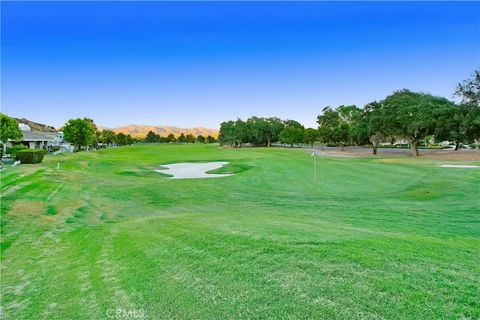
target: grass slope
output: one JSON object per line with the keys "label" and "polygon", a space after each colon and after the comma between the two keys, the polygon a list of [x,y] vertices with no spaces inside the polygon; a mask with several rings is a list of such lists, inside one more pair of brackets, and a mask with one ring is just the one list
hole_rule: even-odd
{"label": "grass slope", "polygon": [[[1,173],[2,214],[1,299],[3,317],[7,319],[104,319],[108,309],[142,310],[149,319],[307,319],[386,319],[480,318],[480,240],[479,207],[479,170],[438,168],[439,163],[423,159],[339,158],[317,158],[319,180],[312,180],[312,160],[305,151],[278,149],[223,149],[215,146],[140,145],[101,151],[48,157],[43,164],[11,167]],[[237,172],[235,176],[217,179],[167,180],[151,169],[165,163],[210,160],[232,162],[216,173]],[[55,170],[58,161],[61,169]]]}

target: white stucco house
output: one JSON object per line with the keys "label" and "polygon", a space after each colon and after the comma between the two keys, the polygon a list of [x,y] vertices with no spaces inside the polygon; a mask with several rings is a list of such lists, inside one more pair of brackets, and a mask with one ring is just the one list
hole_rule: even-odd
{"label": "white stucco house", "polygon": [[60,146],[63,140],[63,134],[58,132],[51,132],[29,131],[22,131],[23,137],[20,143],[27,145],[31,149],[48,149],[54,146]]}

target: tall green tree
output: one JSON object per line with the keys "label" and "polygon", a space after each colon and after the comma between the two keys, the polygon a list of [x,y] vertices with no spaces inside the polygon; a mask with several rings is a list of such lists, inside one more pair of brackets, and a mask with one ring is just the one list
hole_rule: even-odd
{"label": "tall green tree", "polygon": [[195,137],[191,134],[187,134],[185,137],[185,141],[187,144],[190,143],[194,143],[195,141]]}
{"label": "tall green tree", "polygon": [[176,136],[175,138],[174,134],[170,133],[167,137],[166,142],[169,143],[176,143],[177,141]]}
{"label": "tall green tree", "polygon": [[210,144],[210,143],[214,143],[218,141],[215,139],[216,138],[210,135],[208,135],[206,139],[206,142]]}
{"label": "tall green tree", "polygon": [[135,140],[129,133],[126,138],[126,141],[127,145],[131,145],[135,143]]}
{"label": "tall green tree", "polygon": [[246,143],[251,143],[251,141],[253,134],[250,130],[249,127],[249,123],[244,121],[240,119],[238,119],[234,122],[233,131],[233,145],[236,147],[241,147]]}
{"label": "tall green tree", "polygon": [[93,119],[86,117],[85,116],[84,120],[90,123],[90,124],[94,131],[93,140],[91,144],[91,146],[95,147],[96,148],[98,146],[100,135],[98,128]]}
{"label": "tall green tree", "polygon": [[458,150],[460,143],[468,140],[467,135],[465,131],[464,123],[468,117],[465,113],[466,105],[461,106],[453,106],[446,110],[444,114],[440,115],[437,120],[437,125],[435,129],[434,136],[436,141],[438,142],[447,140],[455,143],[455,150]]}
{"label": "tall green tree", "polygon": [[316,143],[319,139],[319,131],[313,128],[307,128],[304,133],[304,138],[306,143],[311,144],[309,145],[313,148],[315,141]]}
{"label": "tall green tree", "polygon": [[271,148],[271,145],[279,140],[279,136],[284,128],[284,124],[282,120],[276,117],[272,117],[264,119],[262,117],[259,123],[259,130],[262,136],[262,140],[266,140],[266,146]]}
{"label": "tall green tree", "polygon": [[384,126],[383,118],[389,116],[383,113],[385,111],[382,107],[381,103],[374,101],[364,106],[362,119],[359,124],[357,131],[357,141],[366,140],[372,144],[372,151],[375,156],[377,154],[377,150],[381,143],[388,142],[392,140],[387,134],[387,127]]}
{"label": "tall green tree", "polygon": [[63,126],[64,139],[69,142],[74,146],[75,151],[79,151],[82,147],[86,147],[91,146],[94,142],[95,132],[96,127],[91,119],[85,118],[79,118],[75,119],[71,119]]}
{"label": "tall green tree", "polygon": [[340,118],[341,123],[348,126],[348,136],[347,140],[348,140],[347,144],[351,145],[356,144],[361,136],[360,129],[361,122],[363,117],[363,110],[359,108],[354,105],[342,105],[337,108]]}
{"label": "tall green tree", "polygon": [[294,120],[285,120],[284,123],[284,128],[280,134],[279,138],[281,142],[285,144],[289,144],[292,148],[295,143],[299,147],[303,142],[305,138],[305,127],[298,122]]}
{"label": "tall green tree", "polygon": [[128,144],[127,137],[127,135],[121,132],[116,135],[116,142],[119,146],[123,146]]}
{"label": "tall green tree", "polygon": [[231,120],[230,121],[226,121],[221,123],[220,125],[219,136],[219,140],[222,145],[227,145],[234,146],[236,140],[235,133],[235,122]]}
{"label": "tall green tree", "polygon": [[455,95],[461,98],[461,103],[464,104],[480,106],[480,70],[475,70],[471,77],[458,84],[454,94]]}
{"label": "tall green tree", "polygon": [[457,114],[459,126],[458,133],[465,142],[480,141],[480,70],[475,70],[471,78],[465,80],[457,85],[455,95],[461,98],[461,102]]}
{"label": "tall green tree", "polygon": [[404,89],[395,92],[380,102],[383,116],[381,120],[383,129],[388,136],[406,138],[409,142],[411,147],[412,155],[418,156],[418,145],[427,135],[431,135],[435,133],[438,127],[443,124],[438,120],[443,118],[454,106],[454,103],[442,97],[438,97],[423,93],[414,92]]}
{"label": "tall green tree", "polygon": [[[246,124],[245,133],[248,134],[248,141],[244,141],[245,143],[249,143],[253,146],[267,145],[267,139],[264,133],[265,129],[268,125],[264,118],[254,116],[247,119]],[[236,123],[238,129],[241,127],[237,124],[242,121],[239,118]]]}
{"label": "tall green tree", "polygon": [[319,130],[320,136],[322,141],[329,143],[337,144],[341,146],[341,150],[344,151],[344,146],[349,144],[351,141],[351,127],[349,123],[345,121],[343,117],[338,110],[336,110],[330,107],[326,107],[322,110],[322,114],[317,117],[317,122],[319,125]]}
{"label": "tall green tree", "polygon": [[6,145],[9,140],[18,141],[22,139],[23,135],[21,130],[20,130],[18,122],[14,119],[4,114],[0,113],[0,141],[3,146],[3,152],[6,153]]}
{"label": "tall green tree", "polygon": [[198,135],[196,139],[196,143],[203,143],[201,144],[205,143],[206,139],[203,135]]}
{"label": "tall green tree", "polygon": [[116,135],[114,131],[113,130],[105,129],[101,131],[100,136],[100,142],[110,145],[114,143],[116,139]]}
{"label": "tall green tree", "polygon": [[186,142],[186,138],[183,132],[182,132],[178,138],[177,137],[177,142],[181,143],[185,143]]}
{"label": "tall green tree", "polygon": [[146,136],[145,139],[146,142],[149,143],[153,143],[160,142],[160,135],[152,131],[149,131]]}

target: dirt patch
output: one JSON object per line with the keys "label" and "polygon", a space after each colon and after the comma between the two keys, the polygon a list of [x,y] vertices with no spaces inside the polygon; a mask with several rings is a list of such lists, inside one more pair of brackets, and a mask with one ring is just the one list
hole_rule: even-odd
{"label": "dirt patch", "polygon": [[43,215],[46,209],[47,205],[45,202],[37,201],[17,200],[13,205],[9,212],[9,214],[17,216],[21,216],[23,217],[28,216]]}

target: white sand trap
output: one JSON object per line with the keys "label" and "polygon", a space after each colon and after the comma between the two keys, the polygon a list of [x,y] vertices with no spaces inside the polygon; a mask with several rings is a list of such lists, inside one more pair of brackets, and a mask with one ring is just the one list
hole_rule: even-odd
{"label": "white sand trap", "polygon": [[450,168],[480,168],[480,166],[470,165],[454,165],[444,164],[446,165],[441,165],[441,167]]}
{"label": "white sand trap", "polygon": [[229,162],[209,162],[207,163],[180,163],[161,165],[164,169],[155,170],[156,172],[168,174],[174,176],[169,179],[175,179],[208,178],[214,178],[230,176],[233,174],[210,174],[206,173],[206,172],[220,168]]}

